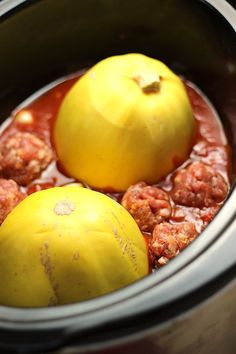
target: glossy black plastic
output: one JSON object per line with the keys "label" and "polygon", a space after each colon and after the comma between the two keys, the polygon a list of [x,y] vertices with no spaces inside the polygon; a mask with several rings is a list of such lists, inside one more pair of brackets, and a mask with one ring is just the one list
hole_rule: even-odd
{"label": "glossy black plastic", "polygon": [[[109,0],[51,0],[35,1],[7,0],[0,4],[1,21],[0,27],[0,116],[3,121],[16,106],[34,92],[57,78],[80,69],[110,55],[131,52],[140,52],[164,61],[178,73],[196,83],[210,99],[219,113],[225,128],[232,147],[232,181],[234,181],[234,173],[236,144],[236,14],[232,7],[223,0],[141,0],[137,1]],[[119,350],[118,346],[128,341],[133,343],[126,353],[142,353],[135,343],[140,337],[147,338],[161,331],[163,325],[171,327],[176,319],[184,313],[188,316],[189,310],[209,298],[234,279],[235,273],[236,221],[236,192],[233,186],[229,198],[214,220],[199,238],[178,257],[158,272],[133,285],[109,295],[86,302],[54,308],[31,310],[0,307],[0,352],[13,350],[17,352],[33,353],[68,346],[77,353],[112,346],[111,353],[125,353],[125,348]],[[149,353],[159,353],[157,345],[150,349]],[[168,345],[162,347],[161,352],[168,351]]]}

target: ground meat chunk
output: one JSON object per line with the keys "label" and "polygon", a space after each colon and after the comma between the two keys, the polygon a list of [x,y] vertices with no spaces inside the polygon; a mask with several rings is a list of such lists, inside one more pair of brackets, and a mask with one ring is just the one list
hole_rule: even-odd
{"label": "ground meat chunk", "polygon": [[200,208],[204,207],[208,207],[216,204],[222,202],[225,198],[227,194],[228,190],[228,186],[222,175],[217,172],[211,167],[200,162],[194,162],[185,169],[178,171],[174,178],[174,186],[172,191],[171,196],[173,200],[176,204]]}
{"label": "ground meat chunk", "polygon": [[157,224],[169,218],[171,214],[171,207],[170,203],[169,198],[166,192],[157,187],[149,186],[144,182],[140,182],[135,185],[129,187],[129,188],[122,198],[122,204],[130,213],[133,216],[139,227],[143,232],[151,232]]}
{"label": "ground meat chunk", "polygon": [[214,218],[220,207],[218,204],[210,207],[205,207],[201,209],[197,208],[182,206],[178,205],[173,208],[172,211],[172,215],[170,219],[170,221],[174,223],[183,222],[190,222],[194,224],[196,229],[198,233],[202,232],[206,227],[212,220]]}
{"label": "ground meat chunk", "polygon": [[0,143],[0,173],[2,177],[12,179],[16,181],[19,184],[24,186],[30,183],[31,181],[40,176],[41,172],[46,168],[51,161],[53,157],[52,151],[47,144],[36,136],[30,133],[22,132],[18,132],[18,133],[10,137],[6,140]]}
{"label": "ground meat chunk", "polygon": [[6,217],[11,211],[20,201],[24,199],[25,195],[20,191],[19,187],[16,183],[16,182],[12,180],[0,179],[0,224],[3,222]]}
{"label": "ground meat chunk", "polygon": [[172,224],[165,222],[156,226],[153,232],[152,237],[150,243],[150,249],[155,258],[155,266],[161,266],[167,263],[171,259],[178,255],[180,251],[186,247],[194,240],[197,235],[197,232],[193,223],[187,222],[176,224]]}

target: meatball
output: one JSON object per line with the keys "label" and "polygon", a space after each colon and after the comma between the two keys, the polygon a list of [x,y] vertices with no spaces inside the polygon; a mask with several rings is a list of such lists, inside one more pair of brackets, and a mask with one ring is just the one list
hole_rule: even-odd
{"label": "meatball", "polygon": [[9,137],[4,141],[0,145],[0,173],[2,177],[12,179],[16,181],[19,184],[24,186],[30,183],[31,181],[40,176],[41,172],[46,168],[51,161],[53,157],[52,151],[45,142],[40,139],[34,135],[30,133],[23,132],[19,132],[14,135]]}
{"label": "meatball", "polygon": [[176,224],[172,224],[165,222],[155,226],[150,243],[150,249],[155,258],[155,265],[160,266],[165,265],[168,261],[176,256],[182,250],[190,244],[197,236],[197,232],[193,223],[187,222]]}
{"label": "meatball", "polygon": [[217,172],[211,167],[200,162],[194,162],[185,169],[178,171],[174,178],[174,186],[171,195],[173,201],[177,204],[186,206],[202,208],[211,206],[221,202],[225,199],[228,191],[228,186],[222,175]]}
{"label": "meatball", "polygon": [[169,198],[166,192],[157,187],[149,186],[144,182],[140,182],[135,185],[129,187],[129,188],[122,198],[122,204],[130,213],[133,217],[137,223],[141,231],[146,232],[151,232],[157,224],[167,219],[171,216],[171,207],[170,203]]}
{"label": "meatball", "polygon": [[19,187],[16,183],[16,182],[12,180],[0,179],[0,224],[3,222],[6,217],[11,211],[20,201],[24,199],[25,195],[20,191]]}
{"label": "meatball", "polygon": [[205,228],[212,220],[214,218],[220,207],[218,204],[210,207],[205,207],[201,209],[197,208],[182,206],[178,205],[173,208],[172,211],[172,215],[170,221],[175,222],[173,223],[184,222],[191,222],[195,224],[196,229],[199,233],[203,231]]}

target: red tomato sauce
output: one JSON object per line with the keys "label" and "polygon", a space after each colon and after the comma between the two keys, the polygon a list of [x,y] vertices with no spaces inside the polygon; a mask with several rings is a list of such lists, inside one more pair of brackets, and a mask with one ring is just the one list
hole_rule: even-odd
{"label": "red tomato sauce", "polygon": [[[202,207],[191,205],[182,205],[175,202],[171,193],[173,189],[175,176],[179,171],[183,170],[193,162],[200,162],[208,166],[210,166],[222,176],[229,190],[230,163],[230,149],[223,128],[216,112],[211,104],[205,96],[192,83],[185,81],[186,88],[192,107],[193,112],[196,122],[196,134],[195,141],[187,161],[161,181],[153,186],[162,189],[170,198],[170,205],[172,209],[172,213],[168,220],[171,225],[186,223],[194,224],[197,234],[201,232],[213,218],[223,201]],[[75,77],[62,79],[60,83],[57,83],[36,98],[27,102],[13,112],[6,126],[6,122],[3,126],[0,138],[0,143],[6,141],[8,137],[20,132],[28,132],[34,134],[52,147],[51,135],[53,123],[56,118],[61,102],[68,91],[80,76]],[[66,175],[60,167],[55,155],[54,159],[40,177],[23,188],[25,194],[30,194],[36,191],[56,186],[61,186],[70,183],[79,182],[74,179]],[[152,238],[152,232],[141,230],[146,238],[149,247],[150,263],[152,267],[158,267],[164,263],[173,256],[167,256],[173,251],[176,256],[186,245],[182,239],[177,242],[175,238],[167,241],[163,239],[163,230],[160,229],[158,249],[163,254],[158,258],[162,260],[155,264],[155,243]],[[119,193],[109,190],[100,191],[119,202],[122,200],[124,193]],[[168,253],[162,250],[165,246],[168,241]],[[187,233],[191,231],[186,229]]]}

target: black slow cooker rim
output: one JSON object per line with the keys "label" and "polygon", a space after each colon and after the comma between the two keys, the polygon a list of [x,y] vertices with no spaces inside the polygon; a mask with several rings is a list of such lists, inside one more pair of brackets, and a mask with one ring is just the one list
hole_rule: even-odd
{"label": "black slow cooker rim", "polygon": [[[173,297],[165,301],[163,297],[159,298],[158,294],[164,285],[166,280],[183,271],[188,268],[187,265],[195,262],[197,258],[209,249],[229,226],[235,217],[236,211],[232,206],[236,204],[236,189],[233,187],[227,201],[212,222],[199,238],[183,252],[181,256],[175,259],[157,273],[149,276],[138,282],[116,292],[95,299],[80,303],[66,305],[53,308],[28,309],[12,308],[0,306],[0,328],[14,329],[19,328],[22,330],[27,329],[32,330],[33,325],[35,330],[50,328],[60,328],[70,324],[74,324],[78,316],[81,319],[87,317],[86,321],[80,321],[80,330],[94,327],[97,322],[94,318],[98,319],[102,313],[102,322],[105,323],[111,320],[110,314],[112,313],[112,322],[120,320],[128,314],[118,310],[126,302],[128,302],[141,299],[144,294],[148,298],[148,292],[158,285],[158,288],[155,288],[157,300],[155,304],[156,308],[169,304],[178,299],[173,292]],[[235,32],[236,29],[236,13],[231,5],[225,1],[215,0],[199,0],[212,8],[222,15]],[[14,14],[24,8],[38,2],[38,0],[8,0],[0,4],[0,15],[3,19]],[[200,285],[199,283],[195,288],[191,287],[189,289],[185,288],[180,297],[186,296],[189,292],[197,289]],[[147,302],[143,309],[139,311],[140,315],[148,311],[152,305]],[[209,276],[205,283],[211,280],[217,275],[212,272]],[[229,266],[229,261],[225,269],[222,265],[222,274]],[[132,315],[136,315],[136,310],[134,307]],[[235,263],[233,258],[231,265]],[[113,309],[117,307],[116,311]]]}

